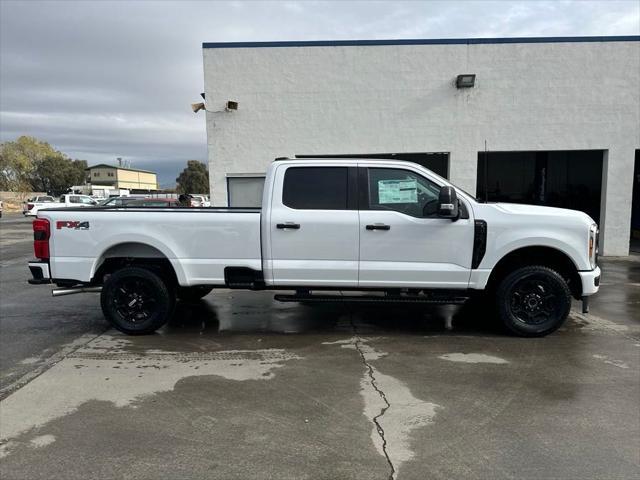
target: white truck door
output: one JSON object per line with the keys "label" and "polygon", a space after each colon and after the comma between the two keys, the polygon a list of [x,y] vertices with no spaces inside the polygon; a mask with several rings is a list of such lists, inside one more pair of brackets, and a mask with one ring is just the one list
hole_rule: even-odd
{"label": "white truck door", "polygon": [[359,221],[357,207],[357,168],[337,165],[289,165],[283,164],[276,169],[271,200],[270,218],[267,225],[270,235],[269,252],[262,252],[270,257],[269,261],[273,284],[277,286],[333,286],[356,287],[358,282]]}
{"label": "white truck door", "polygon": [[398,167],[392,168],[383,167],[361,166],[359,170],[360,220],[360,242],[359,287],[467,288],[471,269],[474,229],[473,220],[466,209],[466,217],[454,221],[437,217],[437,203],[440,186],[416,171]]}

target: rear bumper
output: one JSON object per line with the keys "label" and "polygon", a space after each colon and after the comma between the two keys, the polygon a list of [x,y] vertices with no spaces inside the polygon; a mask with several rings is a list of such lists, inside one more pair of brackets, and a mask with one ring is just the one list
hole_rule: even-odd
{"label": "rear bumper", "polygon": [[601,273],[600,267],[596,266],[595,270],[587,271],[582,271],[578,272],[581,279],[582,285],[582,296],[589,296],[594,294],[598,292],[599,288]]}
{"label": "rear bumper", "polygon": [[51,283],[51,278],[50,274],[49,263],[45,261],[41,261],[33,260],[35,261],[30,261],[28,265],[32,276],[32,278],[28,280],[28,283],[33,285],[46,284]]}

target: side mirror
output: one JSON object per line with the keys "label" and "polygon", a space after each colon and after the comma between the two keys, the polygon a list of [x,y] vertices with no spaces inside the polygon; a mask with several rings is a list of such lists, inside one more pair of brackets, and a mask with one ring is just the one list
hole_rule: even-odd
{"label": "side mirror", "polygon": [[450,186],[444,186],[440,188],[438,203],[438,216],[441,218],[448,218],[454,221],[458,219],[459,215],[459,203],[455,189]]}

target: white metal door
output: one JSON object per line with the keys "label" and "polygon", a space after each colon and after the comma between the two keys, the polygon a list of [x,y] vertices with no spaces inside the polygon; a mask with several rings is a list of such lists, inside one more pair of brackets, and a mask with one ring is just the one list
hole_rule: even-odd
{"label": "white metal door", "polygon": [[322,166],[304,165],[282,165],[276,170],[271,209],[271,216],[268,227],[270,231],[270,272],[274,286],[333,286],[356,287],[358,280],[359,221],[355,195],[349,193],[349,189],[355,191],[356,167],[330,166],[325,162]]}
{"label": "white metal door", "polygon": [[360,168],[361,176],[360,188],[368,190],[361,200],[360,221],[360,244],[359,287],[467,288],[469,280],[472,257],[474,227],[472,218],[463,218],[453,221],[435,216],[439,186],[416,171],[399,168],[372,168]]}

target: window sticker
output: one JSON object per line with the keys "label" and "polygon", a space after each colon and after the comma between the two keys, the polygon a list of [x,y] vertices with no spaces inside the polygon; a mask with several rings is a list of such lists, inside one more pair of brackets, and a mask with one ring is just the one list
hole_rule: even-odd
{"label": "window sticker", "polygon": [[378,180],[378,192],[379,204],[393,204],[402,203],[404,204],[411,203],[418,204],[417,193],[417,179],[407,179],[405,180]]}

